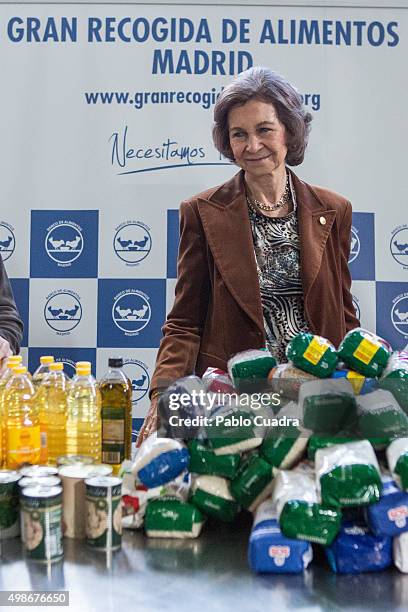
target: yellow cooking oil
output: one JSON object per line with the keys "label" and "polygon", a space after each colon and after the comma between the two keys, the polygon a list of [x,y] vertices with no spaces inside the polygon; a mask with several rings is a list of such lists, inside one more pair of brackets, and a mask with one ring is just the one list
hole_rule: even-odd
{"label": "yellow cooking oil", "polygon": [[62,362],[54,362],[49,364],[49,371],[43,379],[36,392],[36,401],[39,410],[41,439],[41,448],[40,463],[55,465],[58,457],[66,454],[66,432],[67,410],[67,394],[70,383],[63,370],[64,367]]}
{"label": "yellow cooking oil", "polygon": [[85,455],[94,458],[96,462],[101,462],[101,436],[102,432],[101,419],[101,396],[95,378],[91,375],[91,362],[76,362],[76,373],[71,382],[67,395],[66,451],[67,455]]}
{"label": "yellow cooking oil", "polygon": [[32,376],[32,380],[35,388],[37,389],[45,377],[49,372],[49,368],[50,364],[54,362],[54,357],[49,355],[45,355],[40,357],[40,364]]}
{"label": "yellow cooking oil", "polygon": [[6,435],[6,465],[8,469],[17,469],[26,464],[38,464],[40,457],[40,429],[38,408],[35,401],[35,389],[27,374],[27,368],[23,366],[16,366],[11,377],[5,387],[3,398],[5,408],[7,412],[6,423],[7,430]]}
{"label": "yellow cooking oil", "polygon": [[6,364],[6,368],[0,378],[0,468],[5,467],[6,459],[6,413],[4,404],[2,400],[5,387],[12,374],[14,366],[21,364],[22,360],[22,356],[18,355],[12,355],[7,358]]}
{"label": "yellow cooking oil", "polygon": [[118,357],[108,359],[108,370],[99,383],[102,405],[102,462],[112,465],[114,474],[118,473],[121,463],[126,459],[131,459],[132,413],[132,388],[131,383],[122,370],[123,364],[123,359]]}

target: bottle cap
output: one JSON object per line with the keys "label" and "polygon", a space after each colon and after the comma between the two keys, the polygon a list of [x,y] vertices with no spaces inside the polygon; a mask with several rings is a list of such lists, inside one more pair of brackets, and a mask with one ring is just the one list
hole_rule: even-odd
{"label": "bottle cap", "polygon": [[40,359],[40,363],[43,365],[50,364],[54,362],[54,358],[55,357],[47,355],[49,356],[41,356]]}
{"label": "bottle cap", "polygon": [[12,362],[16,363],[21,363],[22,361],[22,356],[20,355],[9,355],[11,356],[7,357],[7,363]]}
{"label": "bottle cap", "polygon": [[123,358],[121,357],[113,357],[108,359],[108,366],[111,367],[115,368],[119,368],[123,367]]}
{"label": "bottle cap", "polygon": [[62,362],[52,362],[49,367],[50,371],[63,371],[64,365]]}
{"label": "bottle cap", "polygon": [[27,369],[25,366],[19,365],[14,367],[14,372],[16,375],[25,374],[27,373]]}
{"label": "bottle cap", "polygon": [[91,372],[91,362],[81,361],[83,362],[77,362],[76,365],[76,373],[79,375],[89,375]]}

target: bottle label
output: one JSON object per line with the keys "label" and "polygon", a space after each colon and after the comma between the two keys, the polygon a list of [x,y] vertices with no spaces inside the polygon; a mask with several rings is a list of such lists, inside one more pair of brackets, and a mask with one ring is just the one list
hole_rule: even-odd
{"label": "bottle label", "polygon": [[35,426],[31,427],[12,428],[7,432],[8,448],[8,463],[15,464],[20,464],[26,462],[35,464],[38,463],[40,456],[40,426]]}
{"label": "bottle label", "polygon": [[119,464],[124,460],[125,454],[125,411],[123,408],[103,407],[102,412],[102,462],[110,464]]}
{"label": "bottle label", "polygon": [[320,361],[324,354],[328,349],[328,345],[320,341],[316,338],[313,338],[305,352],[303,354],[304,359],[315,365]]}
{"label": "bottle label", "polygon": [[48,457],[47,433],[47,426],[43,423],[42,425],[40,422],[40,445],[41,449],[40,454],[40,463],[47,463]]}

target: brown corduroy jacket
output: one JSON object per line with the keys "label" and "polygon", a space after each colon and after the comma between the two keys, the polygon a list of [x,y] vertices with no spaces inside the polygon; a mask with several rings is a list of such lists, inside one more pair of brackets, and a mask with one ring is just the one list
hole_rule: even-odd
{"label": "brown corduroy jacket", "polygon": [[[179,377],[194,373],[201,375],[209,365],[226,370],[228,359],[237,352],[252,348],[265,347],[265,336],[258,278],[243,179],[242,170],[230,180],[218,187],[210,189],[182,203],[180,207],[180,238],[177,281],[174,304],[162,329],[163,335],[151,384],[151,390],[165,387]],[[327,338],[337,347],[347,331],[358,326],[350,290],[351,280],[348,264],[352,215],[351,203],[343,197],[326,189],[306,184],[291,171],[296,198],[300,244],[300,257],[305,313],[311,331]]]}

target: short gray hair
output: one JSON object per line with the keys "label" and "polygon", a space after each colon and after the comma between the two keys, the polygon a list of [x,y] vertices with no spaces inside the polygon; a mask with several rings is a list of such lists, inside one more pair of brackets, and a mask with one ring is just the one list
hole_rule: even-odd
{"label": "short gray hair", "polygon": [[229,113],[233,107],[242,106],[247,102],[254,99],[273,104],[280,122],[284,125],[286,132],[286,144],[288,149],[286,163],[291,166],[296,166],[302,163],[309,136],[312,115],[304,109],[302,98],[296,89],[282,76],[265,67],[253,67],[238,75],[221,93],[216,102],[214,109],[213,139],[216,149],[226,158],[235,161],[230,147],[228,117]]}

